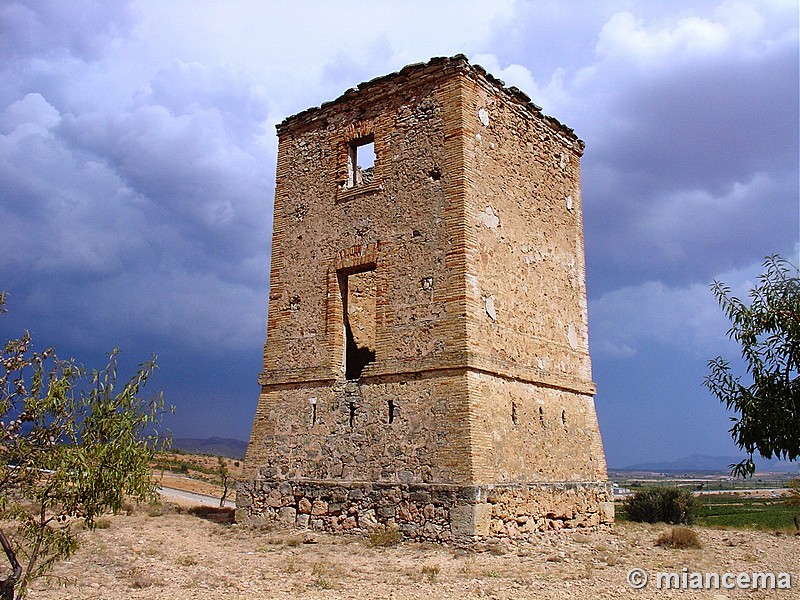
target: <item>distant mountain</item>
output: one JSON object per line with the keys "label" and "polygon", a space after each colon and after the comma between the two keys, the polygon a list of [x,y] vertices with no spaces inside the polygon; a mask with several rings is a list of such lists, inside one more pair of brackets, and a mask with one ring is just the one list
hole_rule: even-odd
{"label": "distant mountain", "polygon": [[[690,472],[729,472],[731,464],[739,463],[743,458],[734,456],[711,456],[694,454],[673,461],[661,462],[642,463],[616,468],[608,468],[613,471],[639,471],[672,473],[679,472],[683,473]],[[767,460],[755,457],[754,461],[756,465],[757,472],[797,472],[797,464],[785,461]]]}
{"label": "distant mountain", "polygon": [[247,442],[237,439],[214,437],[209,438],[174,438],[172,441],[172,449],[194,454],[202,454],[219,455],[230,458],[244,460],[247,444]]}

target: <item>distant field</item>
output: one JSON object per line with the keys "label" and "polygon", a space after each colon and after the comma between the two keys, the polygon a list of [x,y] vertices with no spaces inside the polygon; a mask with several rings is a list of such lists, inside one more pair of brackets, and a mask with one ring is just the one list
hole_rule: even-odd
{"label": "distant field", "polygon": [[671,477],[616,477],[612,480],[620,487],[630,489],[632,492],[644,487],[675,486],[693,491],[722,491],[751,490],[755,489],[764,490],[782,489],[786,487],[789,480],[797,478],[795,474],[788,474],[781,476],[756,478],[748,479],[732,478],[728,476],[691,478],[687,477],[679,478]]}
{"label": "distant field", "polygon": [[778,498],[755,498],[724,494],[701,497],[704,506],[698,517],[698,524],[708,526],[747,528],[776,531],[795,531],[793,516],[800,517],[800,510],[789,508]]}
{"label": "distant field", "polygon": [[[699,512],[696,524],[708,527],[751,529],[765,531],[778,531],[793,532],[797,531],[793,517],[800,519],[800,510],[790,508],[784,504],[781,498],[770,498],[728,494],[713,494],[699,497],[703,506]],[[623,505],[620,501],[616,506],[616,515],[618,521],[627,521],[627,516],[624,511]]]}
{"label": "distant field", "polygon": [[[189,492],[198,493],[216,497],[220,497],[222,493],[222,484],[219,457],[211,455],[202,455],[170,452],[157,454],[152,464],[155,476],[164,486]],[[241,479],[244,473],[242,461],[228,458],[222,458],[225,464],[229,478],[228,500],[235,500],[235,481]]]}

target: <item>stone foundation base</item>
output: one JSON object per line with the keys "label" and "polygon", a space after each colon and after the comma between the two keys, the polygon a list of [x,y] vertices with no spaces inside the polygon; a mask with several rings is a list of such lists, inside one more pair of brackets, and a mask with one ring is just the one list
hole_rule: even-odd
{"label": "stone foundation base", "polygon": [[614,514],[611,485],[607,482],[578,482],[465,486],[445,484],[397,484],[356,482],[256,480],[238,483],[236,520],[245,523],[266,522],[339,533],[364,533],[380,525],[395,525],[408,539],[440,541],[472,540],[491,537],[521,538],[543,531],[567,528],[590,527],[613,522]]}

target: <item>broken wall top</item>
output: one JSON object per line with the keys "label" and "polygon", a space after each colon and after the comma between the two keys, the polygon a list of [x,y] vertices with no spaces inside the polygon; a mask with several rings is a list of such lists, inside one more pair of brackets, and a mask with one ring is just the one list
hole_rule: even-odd
{"label": "broken wall top", "polygon": [[470,64],[466,56],[461,53],[452,57],[434,57],[426,63],[416,63],[406,66],[397,72],[369,80],[349,89],[336,99],[308,109],[286,118],[276,126],[277,134],[281,136],[290,132],[321,124],[331,115],[336,114],[342,106],[364,95],[368,98],[371,104],[381,101],[382,97],[391,95],[413,84],[423,78],[447,77],[455,73],[460,73],[482,84],[508,99],[529,117],[539,119],[548,124],[552,129],[561,133],[574,143],[573,147],[578,155],[582,155],[585,144],[572,130],[553,117],[543,114],[541,108],[532,102],[529,96],[514,86],[506,87],[505,82],[493,76],[480,66]]}

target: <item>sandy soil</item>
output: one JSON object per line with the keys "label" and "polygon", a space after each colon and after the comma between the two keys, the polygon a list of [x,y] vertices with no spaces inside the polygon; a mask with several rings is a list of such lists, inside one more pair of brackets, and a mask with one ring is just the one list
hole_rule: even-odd
{"label": "sandy soil", "polygon": [[[58,565],[52,579],[35,582],[30,597],[37,600],[92,599],[99,600],[146,599],[178,600],[220,598],[235,600],[271,598],[454,599],[592,598],[800,598],[800,536],[746,531],[696,529],[704,545],[703,549],[679,550],[656,547],[653,541],[668,527],[621,523],[600,532],[556,532],[539,536],[533,543],[516,546],[494,546],[475,552],[434,545],[405,542],[388,548],[373,548],[362,538],[312,535],[316,543],[304,543],[304,532],[256,529],[216,523],[194,515],[144,508],[129,516],[110,516],[107,528],[82,533],[82,547],[69,562]],[[792,573],[792,591],[762,592],[719,590],[708,592],[679,592],[654,589],[632,590],[626,583],[627,572],[636,566],[655,571],[744,572],[771,571]]]}

